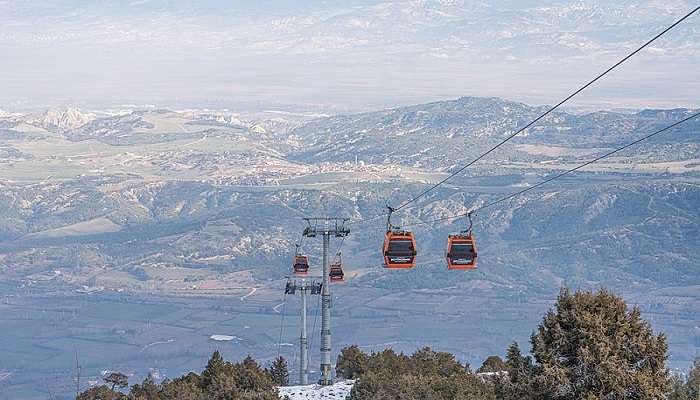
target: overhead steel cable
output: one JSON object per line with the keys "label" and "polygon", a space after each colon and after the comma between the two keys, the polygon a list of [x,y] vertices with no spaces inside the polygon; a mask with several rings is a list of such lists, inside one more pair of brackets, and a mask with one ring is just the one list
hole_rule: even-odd
{"label": "overhead steel cable", "polygon": [[430,224],[443,221],[461,218],[468,216],[482,210],[512,199],[562,177],[601,160],[637,144],[676,127],[692,119],[700,117],[700,111],[689,116],[670,125],[606,153],[589,161],[567,170],[527,188],[521,190],[508,195],[475,208],[466,213],[459,214],[454,216],[447,217],[416,223],[419,224]]}
{"label": "overhead steel cable", "polygon": [[652,38],[591,80],[555,105],[551,107],[532,121],[519,129],[515,132],[490,149],[449,175],[437,183],[426,189],[422,192],[394,209],[395,212],[402,210],[408,205],[416,201],[443,184],[483,158],[502,146],[513,138],[541,120],[565,103],[580,93],[606,75],[635,55],[688,18],[700,9],[700,5],[694,9],[656,35]]}
{"label": "overhead steel cable", "polygon": [[318,300],[317,301],[312,328],[311,332],[311,337],[309,343],[310,347],[313,348],[316,330],[317,320],[318,314],[321,307],[320,305],[321,301],[321,296],[317,296]]}
{"label": "overhead steel cable", "polygon": [[304,235],[303,230],[302,232],[299,239],[295,244],[298,250],[300,249],[303,243]]}
{"label": "overhead steel cable", "polygon": [[[283,296],[282,311],[281,316],[280,327],[279,338],[277,346],[277,358],[281,357],[280,356],[282,339],[283,337],[284,323],[284,319],[286,311],[286,301],[287,293],[286,290]],[[289,282],[289,280],[286,281]]]}
{"label": "overhead steel cable", "polygon": [[340,243],[335,250],[335,254],[333,257],[334,262],[340,261],[339,260],[339,256],[343,246],[345,239],[348,236],[343,236]]}

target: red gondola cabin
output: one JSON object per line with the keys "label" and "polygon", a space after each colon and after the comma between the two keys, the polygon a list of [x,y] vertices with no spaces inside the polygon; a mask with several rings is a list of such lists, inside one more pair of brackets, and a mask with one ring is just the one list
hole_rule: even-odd
{"label": "red gondola cabin", "polygon": [[330,265],[329,277],[331,282],[340,282],[344,281],[344,273],[342,267],[342,257],[340,252],[336,253],[337,261]]}
{"label": "red gondola cabin", "polygon": [[295,275],[307,275],[309,268],[309,263],[308,256],[304,255],[295,255],[294,258],[293,270]]}
{"label": "red gondola cabin", "polygon": [[344,281],[344,273],[342,267],[342,265],[338,262],[339,263],[334,263],[330,265],[329,277],[331,282],[340,282]]}
{"label": "red gondola cabin", "polygon": [[453,235],[449,235],[448,240],[446,257],[447,261],[448,270],[472,270],[477,268],[477,253],[475,241],[471,233],[472,232]]}
{"label": "red gondola cabin", "polygon": [[415,267],[416,263],[416,244],[412,232],[406,231],[392,230],[386,232],[383,251],[385,267],[391,269],[409,269]]}

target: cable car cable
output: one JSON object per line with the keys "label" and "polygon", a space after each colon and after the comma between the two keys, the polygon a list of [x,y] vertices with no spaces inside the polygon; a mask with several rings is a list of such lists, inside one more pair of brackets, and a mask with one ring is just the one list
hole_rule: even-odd
{"label": "cable car cable", "polygon": [[587,88],[612,71],[645,48],[672,29],[688,18],[700,9],[700,5],[694,9],[659,33],[629,54],[565,98],[555,105],[550,108],[535,119],[515,132],[487,151],[449,175],[445,178],[394,209],[394,211],[399,211],[403,209],[408,205],[414,202],[443,184],[500,147],[504,144],[536,123]]}
{"label": "cable car cable", "polygon": [[527,188],[474,208],[467,213],[417,223],[418,224],[431,224],[437,222],[461,218],[466,216],[475,215],[476,212],[496,205],[503,202],[517,197],[525,193],[562,177],[610,156],[673,128],[690,120],[700,117],[700,111],[672,124],[636,140],[593,159],[556,175]]}
{"label": "cable car cable", "polygon": [[337,248],[336,247],[334,258],[333,260],[334,262],[338,260],[338,256],[341,251],[342,248],[346,237],[348,236],[346,235],[341,238],[341,241]]}
{"label": "cable car cable", "polygon": [[[286,309],[286,297],[287,295],[286,290],[283,296],[283,304],[281,316],[280,329],[279,338],[277,348],[277,356],[279,359],[280,355],[281,341],[282,341],[284,325],[284,320]],[[289,279],[286,281],[289,282]]]}
{"label": "cable car cable", "polygon": [[309,340],[308,344],[310,347],[314,347],[313,346],[316,330],[317,319],[319,312],[321,300],[321,296],[319,295],[316,297],[318,298],[315,311],[314,320],[313,322],[310,341]]}
{"label": "cable car cable", "polygon": [[302,234],[301,232],[299,239],[295,244],[295,245],[298,251],[300,249],[303,243],[304,238],[304,234],[302,230]]}

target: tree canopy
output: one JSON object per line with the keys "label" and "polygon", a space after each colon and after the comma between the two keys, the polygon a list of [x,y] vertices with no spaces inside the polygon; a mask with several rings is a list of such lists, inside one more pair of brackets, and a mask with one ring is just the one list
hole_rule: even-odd
{"label": "tree canopy", "polygon": [[[638,308],[629,309],[623,299],[605,290],[572,292],[567,289],[562,289],[553,308],[547,312],[531,338],[531,356],[524,355],[515,341],[507,350],[505,361],[498,356],[489,356],[474,375],[451,355],[424,348],[409,356],[388,350],[367,355],[355,345],[344,349],[338,359],[337,372],[339,376],[359,379],[352,393],[353,400],[403,398],[457,399],[488,398],[513,400],[528,399],[538,400],[659,399],[669,396],[669,374],[666,368],[667,347],[664,335],[654,333],[649,323],[642,318]],[[686,394],[693,390],[689,382],[697,382],[697,372],[692,372],[687,382],[681,382],[675,392]]]}
{"label": "tree canopy", "polygon": [[265,369],[271,379],[275,385],[281,386],[285,386],[289,384],[289,375],[287,361],[283,357],[279,356],[273,360],[269,369]]}
{"label": "tree canopy", "polygon": [[[254,359],[248,357],[238,364],[225,361],[219,352],[215,350],[201,374],[192,372],[172,380],[167,379],[158,384],[150,375],[142,383],[133,385],[127,394],[123,394],[105,385],[87,390],[78,396],[77,400],[278,400],[275,384],[269,372],[265,371]],[[120,388],[126,387],[125,381],[117,380],[115,384],[112,379],[119,376],[110,374],[104,381]],[[275,360],[276,364],[286,366],[286,361],[282,358]]]}
{"label": "tree canopy", "polygon": [[668,373],[666,369],[667,345],[663,334],[655,335],[649,323],[642,319],[639,308],[628,309],[623,299],[604,289],[597,292],[583,291],[572,293],[567,289],[563,289],[558,298],[555,307],[547,312],[536,332],[531,338],[532,352],[536,362],[533,384],[544,398],[555,399],[658,399],[667,391]]}

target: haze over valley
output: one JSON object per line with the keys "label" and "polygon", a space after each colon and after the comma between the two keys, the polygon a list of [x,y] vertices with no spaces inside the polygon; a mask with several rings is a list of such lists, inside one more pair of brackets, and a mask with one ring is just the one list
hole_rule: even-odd
{"label": "haze over valley", "polygon": [[[533,332],[562,289],[607,289],[640,310],[642,318],[666,338],[670,373],[686,373],[700,352],[700,186],[699,15],[691,15],[637,52],[633,51],[698,6],[690,1],[624,0],[614,2],[554,0],[479,2],[461,0],[241,1],[106,1],[54,0],[40,2],[0,1],[0,276],[0,399],[75,399],[76,390],[99,390],[103,378],[118,370],[134,384],[149,376],[157,382],[202,370],[216,349],[225,360],[241,361],[249,354],[266,366],[279,354],[287,359],[293,384],[299,371],[300,298],[283,294],[307,217],[348,217],[349,236],[330,240],[332,253],[341,252],[346,281],[332,285],[332,363],[343,346],[359,345],[348,357],[380,363],[392,358],[369,354],[390,348],[408,354],[426,346],[454,354],[459,377],[486,387],[492,383],[470,372],[517,341],[526,355]],[[400,207],[390,222],[416,235],[417,267],[406,270],[383,269],[387,206]],[[467,229],[470,209],[478,252],[478,270],[448,271],[445,258],[447,236]],[[310,382],[318,379],[321,322],[318,295],[309,299]],[[322,239],[305,237],[299,251],[309,256],[312,277],[321,275]],[[559,175],[681,121],[678,125],[570,173]],[[353,380],[323,389],[341,397],[352,390]],[[629,54],[633,55],[578,93],[579,88]],[[592,298],[617,306],[603,291]],[[573,93],[577,94],[549,114],[548,109]],[[351,371],[344,378],[366,378]]]}

